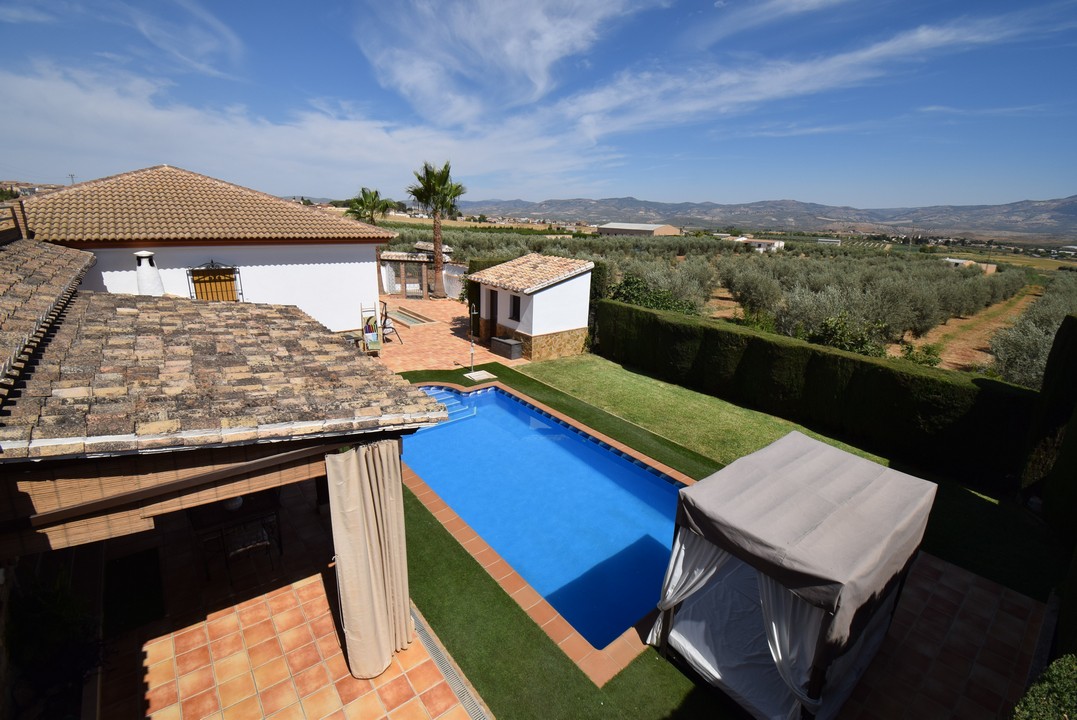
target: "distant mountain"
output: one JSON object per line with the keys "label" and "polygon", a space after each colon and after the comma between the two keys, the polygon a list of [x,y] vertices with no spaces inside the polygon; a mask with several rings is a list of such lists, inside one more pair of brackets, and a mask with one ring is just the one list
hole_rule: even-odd
{"label": "distant mountain", "polygon": [[802,231],[814,233],[850,231],[902,234],[926,233],[938,235],[1010,237],[1017,239],[1046,242],[1077,237],[1077,195],[1062,199],[1019,202],[1003,205],[963,206],[937,206],[918,208],[867,209],[831,206],[789,200],[765,201],[744,204],[690,203],[665,203],[626,198],[548,200],[536,203],[518,200],[459,201],[463,213],[563,221],[656,223],[711,228],[734,226],[740,228]]}

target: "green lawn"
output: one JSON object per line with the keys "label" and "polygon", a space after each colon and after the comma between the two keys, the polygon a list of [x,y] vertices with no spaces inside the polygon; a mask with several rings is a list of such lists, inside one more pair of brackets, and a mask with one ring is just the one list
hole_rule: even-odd
{"label": "green lawn", "polygon": [[625,370],[620,366],[598,356],[588,354],[570,358],[530,364],[519,367],[519,372],[666,438],[674,443],[726,465],[767,445],[794,430],[880,463],[887,464],[885,459],[821,435],[793,422],[735,405],[720,399]]}
{"label": "green lawn", "polygon": [[[650,648],[602,689],[595,687],[409,492],[405,500],[411,595],[437,635],[498,718],[743,718],[721,695],[694,684]],[[693,477],[700,478],[796,429],[820,438],[795,424],[636,374],[592,355],[509,368],[494,363],[484,366],[502,382]],[[1061,574],[1064,563],[1040,525],[1013,505],[972,492],[943,478],[929,477],[940,485],[923,547],[930,552],[1042,601]],[[404,373],[405,378],[472,385],[459,370]],[[820,439],[877,460],[884,460],[825,438]]]}

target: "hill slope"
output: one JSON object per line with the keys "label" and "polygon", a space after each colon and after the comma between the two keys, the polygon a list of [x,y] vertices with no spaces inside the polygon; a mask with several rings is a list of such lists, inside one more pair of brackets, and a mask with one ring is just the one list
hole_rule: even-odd
{"label": "hill slope", "polygon": [[1049,242],[1077,237],[1077,194],[1068,198],[1040,201],[1023,201],[1004,205],[978,206],[938,206],[914,208],[867,209],[821,205],[790,200],[766,201],[745,204],[689,203],[665,203],[626,198],[548,200],[538,203],[519,200],[460,201],[460,209],[467,214],[537,218],[562,221],[662,223],[713,228],[732,226],[743,228],[821,232],[845,230],[899,234],[925,233],[969,236],[982,235]]}

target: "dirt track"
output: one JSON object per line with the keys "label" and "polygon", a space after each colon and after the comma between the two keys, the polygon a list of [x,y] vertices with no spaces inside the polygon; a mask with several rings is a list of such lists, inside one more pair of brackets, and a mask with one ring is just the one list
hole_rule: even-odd
{"label": "dirt track", "polygon": [[[969,318],[953,318],[932,330],[924,337],[913,341],[916,346],[937,343],[942,345],[940,369],[971,370],[984,367],[993,361],[990,352],[990,338],[1000,329],[1011,325],[1028,306],[1042,295],[1042,288],[1035,288],[1031,291],[987,308]],[[900,346],[896,344],[887,348],[890,355],[900,355]]]}
{"label": "dirt track", "polygon": [[[942,345],[940,369],[971,370],[984,367],[992,362],[989,346],[991,337],[1001,328],[1011,325],[1024,310],[1042,294],[1042,288],[1037,288],[990,307],[968,318],[953,318],[929,332],[925,337],[911,341],[917,346],[938,343]],[[739,306],[723,287],[716,291],[707,306],[707,316],[729,318],[739,312]],[[896,343],[887,347],[888,355],[901,356],[901,345]]]}

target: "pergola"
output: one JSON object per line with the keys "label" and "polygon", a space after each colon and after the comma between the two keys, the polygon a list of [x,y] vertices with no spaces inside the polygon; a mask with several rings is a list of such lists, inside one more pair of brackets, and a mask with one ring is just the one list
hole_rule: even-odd
{"label": "pergola", "polygon": [[373,475],[399,483],[399,437],[445,417],[444,409],[373,359],[358,355],[349,344],[293,306],[201,302],[183,298],[76,292],[81,278],[94,260],[90,253],[23,238],[0,240],[0,524],[0,557],[10,562],[21,556],[94,542],[152,529],[162,515],[327,475],[326,456],[353,447],[364,458],[375,458]]}

